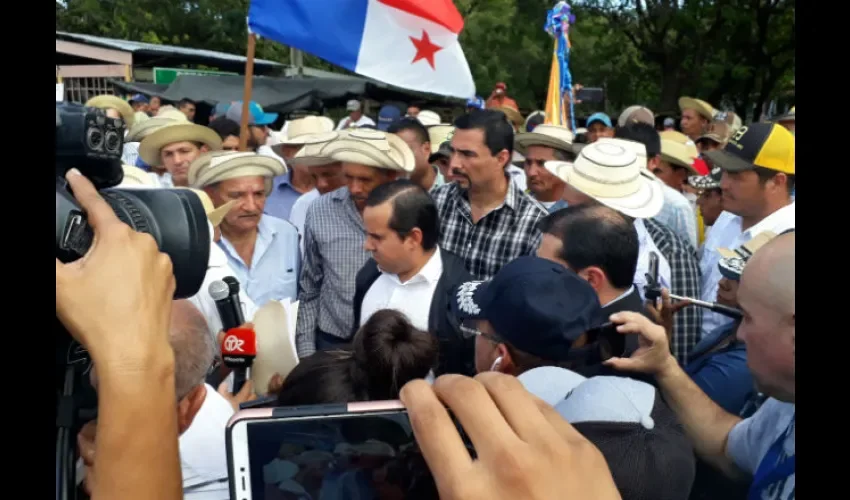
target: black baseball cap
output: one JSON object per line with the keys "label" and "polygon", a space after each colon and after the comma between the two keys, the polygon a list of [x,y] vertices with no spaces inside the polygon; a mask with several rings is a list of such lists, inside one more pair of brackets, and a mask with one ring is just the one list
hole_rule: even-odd
{"label": "black baseball cap", "polygon": [[436,152],[432,153],[429,157],[429,162],[431,163],[435,162],[438,158],[443,157],[450,158],[453,151],[451,147],[451,141],[444,141]]}
{"label": "black baseball cap", "polygon": [[742,172],[759,167],[795,176],[795,139],[793,134],[785,128],[774,123],[754,123],[742,127],[735,132],[722,150],[708,151],[704,153],[714,164],[729,172]]}
{"label": "black baseball cap", "polygon": [[522,256],[506,264],[490,281],[473,281],[462,284],[456,290],[451,306],[455,315],[462,320],[472,319],[487,320],[500,338],[520,350],[547,360],[560,361],[566,360],[573,342],[589,330],[604,323],[604,315],[596,293],[586,281],[559,263],[532,256]]}

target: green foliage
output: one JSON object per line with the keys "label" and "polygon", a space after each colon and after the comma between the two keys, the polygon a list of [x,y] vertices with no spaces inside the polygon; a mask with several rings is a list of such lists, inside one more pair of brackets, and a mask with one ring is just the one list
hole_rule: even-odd
{"label": "green foliage", "polygon": [[[771,99],[793,93],[796,0],[577,0],[572,8],[578,20],[571,28],[571,71],[574,82],[589,86],[605,86],[607,93],[606,111],[613,114],[631,104],[642,103],[657,111],[676,111],[676,101],[680,95],[696,95],[720,106],[724,103],[749,114]],[[486,98],[496,82],[506,81],[510,93],[526,111],[544,106],[554,41],[543,29],[547,10],[555,4],[555,0],[454,0],[466,23],[460,39],[480,95]],[[64,8],[57,2],[56,30],[138,41],[176,45],[244,54],[247,40],[245,21],[249,0],[199,0],[185,3],[172,0],[68,0]],[[258,41],[255,56],[289,64],[289,48],[268,40]],[[304,65],[331,71],[345,72],[309,54],[304,55]],[[579,105],[578,115],[598,110]]]}

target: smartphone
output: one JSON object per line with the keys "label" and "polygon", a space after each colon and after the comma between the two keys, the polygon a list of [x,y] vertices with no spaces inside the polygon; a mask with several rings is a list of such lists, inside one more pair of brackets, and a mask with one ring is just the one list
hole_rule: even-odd
{"label": "smartphone", "polygon": [[576,92],[575,99],[587,104],[604,104],[604,88],[597,88],[583,87]]}
{"label": "smartphone", "polygon": [[[227,452],[231,498],[238,500],[321,499],[374,498],[379,499],[437,499],[438,495],[433,479],[416,443],[406,410],[398,400],[359,403],[241,410],[232,417],[226,431]],[[469,440],[461,434],[473,455]]]}
{"label": "smartphone", "polygon": [[602,362],[614,357],[621,357],[625,354],[626,348],[626,336],[621,334],[616,329],[618,325],[608,322],[600,326],[593,329],[588,332],[588,339],[598,345],[598,351]]}
{"label": "smartphone", "polygon": [[661,285],[659,281],[659,258],[656,252],[650,252],[649,257],[649,268],[646,277],[647,281],[645,286],[644,295],[647,300],[654,301],[661,297]]}

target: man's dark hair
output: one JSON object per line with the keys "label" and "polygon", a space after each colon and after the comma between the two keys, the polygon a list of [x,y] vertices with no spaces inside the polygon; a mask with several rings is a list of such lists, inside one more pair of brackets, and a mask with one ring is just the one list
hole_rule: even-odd
{"label": "man's dark hair", "polygon": [[229,136],[240,137],[240,124],[236,123],[236,122],[225,117],[218,117],[208,123],[208,127],[214,130],[220,137],[223,141]]}
{"label": "man's dark hair", "polygon": [[499,111],[488,109],[483,110],[474,110],[457,118],[454,122],[455,129],[465,130],[478,129],[484,131],[484,141],[493,156],[497,155],[502,150],[507,150],[509,154],[508,163],[513,152],[514,136],[514,131],[513,127],[509,122],[505,114]]}
{"label": "man's dark hair", "polygon": [[661,153],[661,142],[659,133],[653,126],[642,122],[633,122],[621,127],[619,125],[615,130],[615,138],[634,141],[642,144],[646,147],[647,155],[647,159],[652,159]]}
{"label": "man's dark hair", "polygon": [[634,225],[620,213],[608,207],[600,205],[583,205],[568,207],[550,214],[540,222],[541,231],[562,240],[562,248],[558,257],[567,263],[572,270],[577,272],[592,266],[598,267],[603,270],[612,286],[619,290],[627,289],[633,284],[639,252],[639,239]]}
{"label": "man's dark hair", "polygon": [[188,98],[182,98],[178,103],[178,109],[180,109],[187,105],[192,105],[197,106],[195,101],[192,100]]}
{"label": "man's dark hair", "polygon": [[397,120],[388,127],[387,132],[396,134],[402,131],[408,130],[413,132],[417,136],[417,140],[422,144],[430,141],[428,132],[425,126],[417,119],[413,117],[404,117]]}
{"label": "man's dark hair", "polygon": [[[761,167],[756,167],[753,169],[758,176],[760,185],[764,186],[767,181],[773,179],[779,172],[774,170],[768,169]],[[795,184],[795,175],[790,174],[786,174],[787,180],[787,189],[789,196],[794,192]]]}
{"label": "man's dark hair", "polygon": [[415,228],[419,228],[423,234],[422,243],[423,249],[427,251],[432,250],[436,246],[440,230],[438,213],[436,205],[431,196],[421,187],[408,179],[401,179],[377,186],[368,197],[366,203],[366,207],[374,207],[390,201],[392,212],[388,225],[400,238],[404,238]]}

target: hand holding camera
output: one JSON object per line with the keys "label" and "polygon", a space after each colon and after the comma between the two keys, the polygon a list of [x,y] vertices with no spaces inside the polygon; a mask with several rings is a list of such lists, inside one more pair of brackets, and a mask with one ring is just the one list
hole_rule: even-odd
{"label": "hand holding camera", "polygon": [[[67,178],[94,231],[94,238],[90,249],[81,259],[65,264],[56,259],[56,314],[66,328],[90,353],[95,363],[102,369],[110,364],[125,362],[135,363],[131,358],[150,353],[152,348],[161,348],[163,352],[170,351],[167,335],[175,283],[171,261],[167,255],[160,252],[155,241],[150,235],[133,231],[129,226],[121,222],[90,181],[75,170],[69,170]],[[121,293],[116,293],[116,286],[120,287]]]}

